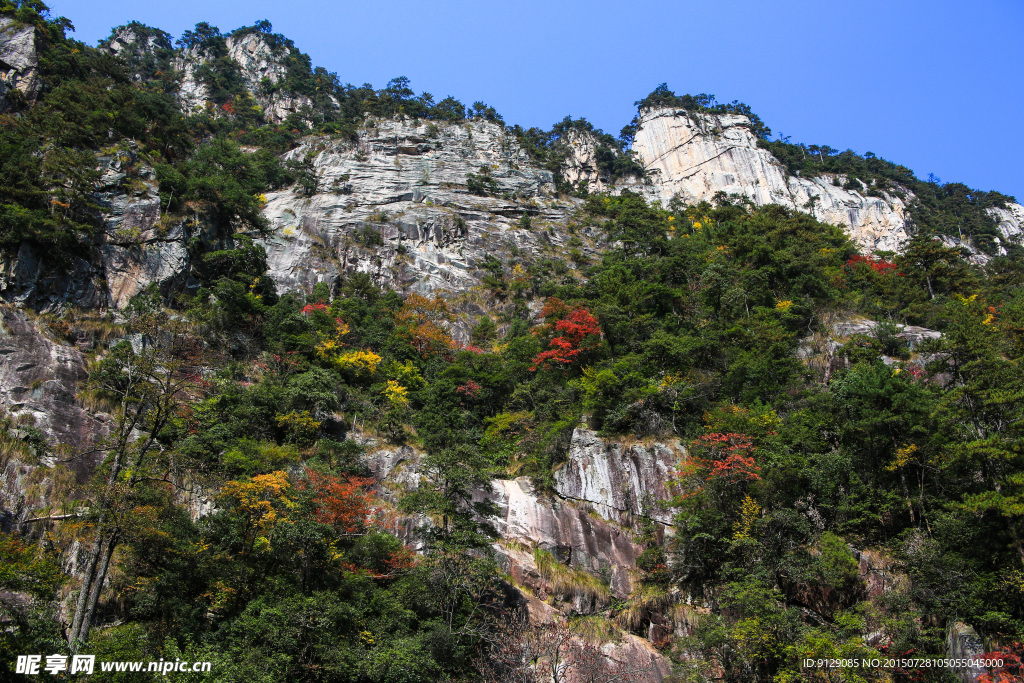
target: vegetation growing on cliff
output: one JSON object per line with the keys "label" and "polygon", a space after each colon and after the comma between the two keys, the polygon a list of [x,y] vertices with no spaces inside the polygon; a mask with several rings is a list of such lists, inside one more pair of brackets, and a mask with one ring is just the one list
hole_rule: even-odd
{"label": "vegetation growing on cliff", "polygon": [[[521,278],[526,286],[505,290],[500,329],[480,327],[477,347],[456,343],[444,329],[456,313],[442,300],[378,290],[365,275],[350,274],[339,291],[282,296],[249,285],[253,255],[211,255],[208,290],[176,304],[199,345],[178,350],[194,356],[153,366],[168,378],[200,364],[203,378],[181,374],[191,387],[154,437],[160,449],[114,478],[123,484],[80,494],[92,503],[89,521],[71,535],[117,534],[115,601],[101,599],[93,617],[100,625],[82,649],[114,658],[168,657],[212,660],[235,676],[305,680],[402,680],[395,667],[425,679],[468,674],[504,611],[514,604],[489,553],[488,512],[470,493],[493,476],[528,475],[544,487],[582,416],[605,433],[682,438],[691,444],[687,465],[678,473],[676,537],[664,546],[638,526],[636,539],[647,539],[637,595],[609,615],[643,634],[652,615],[674,610],[671,586],[713,607],[688,638],[666,648],[723,666],[730,680],[763,680],[796,675],[803,656],[900,652],[941,655],[947,626],[965,620],[994,642],[1010,643],[1024,631],[1021,593],[1013,582],[1021,567],[1024,520],[1018,513],[1020,396],[1018,329],[1024,320],[1019,266],[1004,258],[978,270],[928,239],[887,263],[861,257],[840,230],[776,206],[754,211],[731,205],[662,208],[626,194],[588,197],[581,219],[601,228],[615,245],[582,277],[495,266],[496,278]],[[902,363],[884,359],[885,339],[852,338],[827,376],[795,354],[835,311],[886,316],[943,330],[943,340]],[[354,428],[424,450],[421,487],[394,504],[369,494]],[[184,475],[220,492],[216,511],[194,521],[177,500],[172,483]],[[880,593],[866,586],[849,546],[860,548],[906,579]],[[416,532],[432,552],[417,558],[395,535],[398,512],[426,514],[433,522]],[[138,362],[126,346],[93,367],[94,380],[112,388]],[[160,340],[160,302],[140,298],[131,327]],[[42,638],[44,622],[24,621],[18,638]],[[517,302],[543,302],[537,319]]]}
{"label": "vegetation growing on cliff", "polygon": [[[0,642],[9,653],[81,651],[116,660],[209,659],[222,681],[411,681],[531,676],[514,652],[572,652],[577,669],[598,656],[558,628],[544,635],[510,619],[520,599],[492,553],[494,509],[478,495],[494,477],[526,476],[548,491],[575,429],[585,424],[609,437],[682,440],[690,454],[673,475],[675,533],[667,540],[644,518],[625,528],[640,547],[633,595],[614,601],[602,577],[567,568],[544,548],[529,549],[545,581],[601,605],[575,632],[611,638],[623,630],[647,637],[677,662],[681,680],[803,681],[805,657],[943,656],[948,630],[962,620],[974,626],[991,649],[1012,650],[1024,635],[1024,516],[1022,512],[1024,271],[1018,259],[1003,256],[978,267],[924,233],[898,254],[861,255],[841,230],[779,206],[649,204],[636,194],[586,196],[571,228],[599,237],[603,250],[597,262],[488,258],[474,308],[443,297],[385,290],[363,272],[302,292],[279,293],[267,274],[266,252],[244,235],[196,257],[196,290],[164,296],[153,289],[138,295],[107,335],[87,335],[81,314],[42,317],[40,324],[90,354],[89,379],[80,398],[111,413],[108,436],[86,453],[45,442],[30,425],[4,420],[4,465],[33,453],[49,487],[65,486],[64,509],[39,510],[34,533],[0,535]],[[2,5],[47,33],[44,90],[38,103],[0,119],[0,225],[7,250],[29,241],[68,257],[91,243],[91,191],[97,154],[151,157],[165,211],[210,211],[226,234],[261,228],[261,190],[304,180],[274,155],[308,130],[349,135],[363,115],[501,119],[492,108],[415,95],[402,78],[380,91],[345,86],[301,61],[279,87],[314,97],[314,108],[282,126],[265,125],[233,81],[231,63],[215,62],[204,76],[220,109],[184,114],[172,104],[160,61],[140,63],[142,86],[109,56],[63,37],[64,24],[45,20],[41,4]],[[595,135],[609,174],[634,172],[620,142],[569,118],[549,132],[515,130],[539,161],[559,166],[559,141],[574,131]],[[417,487],[381,489],[367,464],[373,448],[393,448],[418,466]],[[935,225],[955,214],[971,222],[1001,198],[936,185]],[[875,159],[821,153],[815,170],[859,169],[905,184],[899,169]],[[660,90],[639,104],[749,115],[749,109]],[[828,322],[861,317],[882,321],[875,335],[830,339]],[[182,38],[188,48],[222,51],[224,35],[202,23]],[[944,336],[910,349],[896,324],[926,325]],[[278,51],[295,48],[262,21],[235,34],[266,33]],[[942,670],[924,667],[894,673],[898,680],[944,680]],[[76,577],[59,560],[84,547]],[[75,480],[75,465],[99,460],[90,479]],[[339,108],[310,94],[327,85]],[[134,26],[137,35],[155,38],[166,49],[167,36]],[[473,180],[483,194],[493,189],[483,174]],[[956,223],[984,235],[982,223]]]}

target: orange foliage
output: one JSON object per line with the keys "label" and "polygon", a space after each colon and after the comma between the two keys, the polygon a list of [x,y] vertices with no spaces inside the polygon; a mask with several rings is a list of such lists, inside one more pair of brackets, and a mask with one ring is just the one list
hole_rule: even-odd
{"label": "orange foliage", "polygon": [[453,349],[457,346],[445,330],[442,324],[451,322],[456,318],[445,300],[439,296],[430,299],[418,294],[409,294],[396,318],[404,336],[408,339],[415,349],[425,357]]}
{"label": "orange foliage", "polygon": [[[751,454],[755,450],[752,441],[745,434],[729,433],[710,433],[700,437],[692,443],[693,453],[679,469],[679,479],[687,490],[684,496],[696,495],[702,492],[709,483],[732,485],[743,482],[760,480],[760,469]],[[700,457],[697,453],[705,453],[710,457]]]}
{"label": "orange foliage", "polygon": [[982,654],[977,658],[985,660],[1002,660],[1002,666],[991,669],[989,673],[983,674],[976,679],[978,683],[1010,683],[1024,680],[1024,644],[1016,642],[1010,646],[1001,650]]}
{"label": "orange foliage", "polygon": [[348,476],[343,479],[330,475],[321,474],[307,468],[308,483],[316,492],[313,499],[316,508],[315,517],[319,522],[331,525],[340,535],[355,535],[365,533],[368,521],[375,508],[375,496],[370,488],[376,481],[372,478]]}

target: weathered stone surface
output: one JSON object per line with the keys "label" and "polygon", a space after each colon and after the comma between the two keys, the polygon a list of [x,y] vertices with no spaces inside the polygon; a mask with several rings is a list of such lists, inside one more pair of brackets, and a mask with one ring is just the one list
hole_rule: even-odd
{"label": "weathered stone surface", "polygon": [[626,188],[642,194],[651,192],[643,187],[644,181],[634,176],[627,176],[610,183],[602,177],[597,164],[598,141],[593,134],[572,129],[567,133],[565,141],[571,150],[564,163],[561,172],[564,179],[575,186],[585,183],[588,190],[592,192],[603,192],[618,193]]}
{"label": "weathered stone surface", "polygon": [[[180,221],[166,228],[161,225],[161,203],[156,187],[155,173],[147,166],[136,167],[138,160],[134,153],[125,152],[121,155],[100,158],[102,175],[95,197],[102,210],[104,220],[101,244],[97,247],[109,304],[116,308],[124,308],[132,298],[151,284],[157,284],[166,294],[173,287],[181,289],[187,279],[190,261],[186,244],[190,235],[184,223]],[[126,171],[132,167],[135,190],[126,185]]]}
{"label": "weathered stone surface", "polygon": [[586,506],[578,506],[556,499],[544,499],[537,496],[529,482],[524,479],[496,480],[492,483],[494,491],[492,501],[498,506],[499,514],[493,521],[498,533],[506,540],[523,542],[546,549],[566,565],[587,570],[594,574],[608,576],[612,595],[625,598],[632,591],[632,583],[629,575],[641,550],[624,531],[600,518],[592,515]]}
{"label": "weathered stone surface", "polygon": [[[271,274],[282,291],[308,290],[318,281],[332,282],[342,271],[353,270],[369,273],[379,282],[407,291],[465,290],[479,282],[480,274],[475,272],[488,254],[501,259],[515,251],[530,257],[560,246],[569,238],[561,228],[575,202],[553,199],[552,173],[536,168],[514,139],[498,125],[478,120],[457,124],[435,124],[387,120],[361,130],[357,143],[310,137],[287,157],[296,160],[311,159],[319,190],[306,198],[295,188],[269,194],[264,213],[273,226],[273,235],[265,241]],[[467,175],[486,173],[494,182],[498,196],[480,196],[467,193]],[[531,230],[522,229],[517,223],[524,213],[531,216]]]}
{"label": "weathered stone surface", "polygon": [[[832,332],[837,337],[848,337],[859,334],[875,337],[879,322],[863,319],[865,320],[849,320],[839,321],[832,324]],[[938,331],[916,326],[895,324],[900,331],[894,336],[906,342],[908,348],[912,351],[926,340],[940,339],[942,334]]]}
{"label": "weathered stone surface", "polygon": [[106,294],[102,285],[101,273],[95,264],[79,256],[70,256],[62,263],[52,255],[41,251],[28,243],[22,243],[16,253],[0,252],[0,299],[22,306],[44,311],[59,310],[69,304],[90,308],[106,306]]}
{"label": "weathered stone surface", "polygon": [[855,190],[849,191],[833,185],[831,177],[802,178],[789,176],[784,166],[767,151],[758,147],[747,118],[742,116],[701,114],[672,108],[647,110],[641,115],[633,149],[651,175],[648,197],[666,202],[676,195],[689,204],[710,199],[718,192],[745,197],[757,205],[777,204],[809,212],[821,221],[847,227],[854,241],[867,250],[897,250],[907,237],[904,201],[884,192],[882,198],[868,196]]}
{"label": "weathered stone surface", "polygon": [[[271,123],[280,123],[291,114],[312,106],[312,100],[305,95],[280,91],[275,88],[287,75],[286,60],[290,58],[290,49],[284,46],[275,46],[268,40],[267,35],[257,32],[226,37],[226,57],[239,64],[241,76],[247,89],[261,108],[264,118]],[[183,51],[176,56],[172,66],[181,75],[177,98],[184,112],[189,112],[205,108],[210,101],[210,91],[199,75],[199,69],[215,57],[210,52],[198,46]]]}
{"label": "weathered stone surface", "polygon": [[[108,432],[105,416],[94,416],[77,404],[75,397],[79,383],[87,376],[82,355],[77,349],[52,339],[41,331],[35,321],[29,319],[24,312],[3,305],[0,309],[0,407],[18,422],[36,428],[53,446],[66,446],[70,452],[83,452]],[[88,474],[94,465],[93,459],[73,461],[72,468],[79,475]]]}
{"label": "weathered stone surface", "polygon": [[628,525],[634,517],[644,516],[667,525],[672,524],[672,512],[659,504],[671,498],[668,484],[685,451],[678,443],[669,444],[661,443],[624,445],[599,438],[595,432],[577,428],[573,433],[566,462],[555,473],[555,490],[563,498],[586,501],[604,518]]}
{"label": "weathered stone surface", "polygon": [[[981,638],[972,627],[962,622],[955,622],[950,624],[947,636],[947,648],[946,657],[956,659],[972,659],[980,657],[985,651]],[[956,678],[963,683],[974,683],[989,672],[982,666],[971,666],[953,670]]]}
{"label": "weathered stone surface", "polygon": [[[139,30],[135,25],[125,25],[113,29],[110,38],[99,45],[99,49],[103,50],[122,58],[132,64],[138,64],[143,62],[148,58],[154,57],[162,50],[173,50],[169,35],[161,31],[146,32]],[[132,75],[136,81],[140,81],[144,78],[139,72]]]}
{"label": "weathered stone surface", "polygon": [[34,101],[38,88],[38,60],[35,41],[35,27],[22,24],[7,16],[0,16],[0,111],[5,110],[5,100],[4,93],[11,89],[18,89],[28,101]]}
{"label": "weathered stone surface", "polygon": [[668,679],[671,673],[671,661],[663,655],[647,640],[628,633],[623,635],[621,640],[617,642],[607,642],[601,646],[602,653],[609,660],[620,666],[622,670],[636,672],[630,679],[642,683],[659,683]]}
{"label": "weathered stone surface", "polygon": [[1007,245],[1020,245],[1024,240],[1024,206],[1018,203],[1009,203],[1006,208],[991,208],[986,211],[997,220],[999,230],[1002,236],[1000,248],[1000,253],[1005,254]]}
{"label": "weathered stone surface", "polygon": [[[631,571],[635,570],[637,557],[642,550],[620,526],[608,521],[595,511],[605,499],[568,501],[557,496],[539,496],[527,478],[510,480],[493,480],[489,490],[478,491],[473,498],[491,502],[497,506],[498,514],[489,520],[504,543],[495,544],[495,549],[504,557],[511,573],[524,575],[537,572],[532,555],[514,550],[517,544],[530,548],[539,547],[550,552],[564,564],[607,578],[613,595],[625,598],[632,589]],[[418,469],[420,453],[412,447],[378,447],[370,442],[371,450],[365,461],[369,469],[380,482],[383,495],[393,500],[399,492],[419,485],[420,477]],[[603,450],[591,443],[590,466],[602,459],[602,453],[615,452],[610,447]],[[602,463],[598,466],[607,470],[609,465]],[[589,490],[579,492],[587,495]]]}

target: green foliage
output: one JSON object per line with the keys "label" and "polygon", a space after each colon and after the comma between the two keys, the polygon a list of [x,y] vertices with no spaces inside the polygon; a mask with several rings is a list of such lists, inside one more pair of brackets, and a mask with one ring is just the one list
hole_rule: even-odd
{"label": "green foliage", "polygon": [[905,199],[907,190],[915,195],[908,208],[912,224],[921,235],[947,235],[952,237],[971,238],[976,247],[988,254],[996,253],[998,232],[996,220],[987,213],[987,209],[1005,206],[1014,199],[1000,193],[972,189],[961,183],[944,183],[930,176],[927,180],[919,180],[909,168],[880,158],[869,152],[861,156],[850,150],[841,152],[826,145],[796,145],[783,140],[768,141],[765,137],[758,142],[783,163],[790,174],[810,177],[828,174],[845,177],[844,187],[871,196],[881,196],[882,191]]}
{"label": "green foliage", "polygon": [[[649,110],[664,108],[677,108],[697,112],[715,114],[729,114],[745,116],[749,119],[751,132],[759,139],[767,139],[772,132],[752,110],[748,105],[735,100],[727,104],[718,104],[714,95],[704,94],[679,96],[667,88],[667,84],[662,83],[644,99],[634,103],[640,113]],[[639,115],[622,131],[621,137],[631,142],[639,120]]]}
{"label": "green foliage", "polygon": [[[137,23],[127,27],[156,51],[130,51],[126,63],[69,39],[40,2],[7,3],[1,10],[40,29],[42,90],[37,104],[0,117],[0,247],[12,252],[26,242],[56,261],[89,253],[97,238],[93,192],[99,158],[119,154],[128,172],[155,158],[162,210],[184,220],[211,220],[218,232],[189,243],[195,289],[167,312],[155,287],[139,295],[125,312],[127,334],[142,333],[143,345],[97,343],[87,397],[112,404],[123,454],[149,455],[113,476],[109,497],[96,502],[112,464],[78,487],[119,543],[95,636],[85,647],[117,659],[172,657],[213,660],[225,680],[461,680],[467,677],[504,603],[507,589],[491,556],[494,508],[479,499],[493,477],[529,476],[543,493],[583,423],[610,436],[681,441],[689,456],[673,477],[674,535],[666,542],[641,522],[636,594],[620,604],[600,577],[564,566],[542,549],[533,556],[539,572],[557,593],[614,609],[616,624],[645,635],[685,599],[709,606],[680,648],[713,663],[724,681],[801,681],[801,658],[876,656],[869,633],[892,651],[941,654],[948,624],[964,619],[991,641],[1010,642],[1024,634],[1024,511],[1023,442],[1024,276],[1017,253],[976,268],[933,236],[961,234],[988,249],[995,234],[985,211],[1007,200],[1000,195],[915,180],[909,171],[872,157],[766,141],[770,131],[743,105],[658,89],[636,105],[750,116],[752,131],[797,174],[841,174],[849,187],[869,194],[911,189],[918,232],[901,254],[861,255],[841,230],[780,206],[648,204],[639,194],[587,195],[574,218],[575,271],[555,257],[482,261],[484,311],[381,289],[369,274],[348,272],[305,293],[276,294],[264,251],[248,233],[264,232],[263,193],[292,184],[307,197],[319,191],[311,158],[285,165],[276,157],[309,131],[349,137],[371,116],[423,118],[430,137],[467,118],[503,124],[493,107],[415,94],[404,77],[380,89],[342,85],[263,21],[228,34],[264,39],[288,69],[257,92],[306,94],[314,104],[278,127],[264,124],[216,27],[199,23],[180,43],[208,59],[199,72],[218,107],[184,116],[173,102],[169,36]],[[37,546],[0,534],[0,584],[33,599],[4,607],[4,651],[59,651],[52,598],[68,585],[47,542]],[[603,180],[643,175],[626,150],[630,129],[617,139],[569,117],[548,130],[512,128],[524,150],[552,171],[560,170],[572,135],[592,135]],[[391,506],[348,477],[370,476],[369,441],[418,451],[418,481]],[[347,482],[376,512],[347,527],[325,523],[322,482]],[[183,481],[216,495],[216,509],[196,521],[170,490]],[[832,348],[829,322],[849,317],[880,320],[875,332]],[[875,561],[903,579],[886,596],[870,594],[861,571]],[[424,553],[417,557],[395,534],[397,513],[415,516]],[[911,348],[899,331],[906,322],[938,328],[943,337]],[[466,179],[471,194],[498,195],[501,187],[486,167]],[[365,249],[382,245],[380,229],[367,224],[353,238]],[[584,234],[604,249],[591,264],[578,255]],[[7,422],[9,429],[42,450],[41,432]],[[93,527],[67,532],[87,547]],[[176,355],[159,359],[151,349],[173,343]],[[812,361],[821,346],[829,347],[823,368]],[[468,330],[470,346],[451,339]],[[518,227],[535,228],[524,212]]]}
{"label": "green foliage", "polygon": [[[59,558],[52,548],[47,550],[40,544],[29,544],[12,534],[0,531],[0,586],[6,597],[0,604],[0,617],[6,625],[0,633],[0,646],[7,653],[62,652],[66,648],[56,618],[56,599],[59,588],[66,579],[60,568]],[[0,669],[9,677],[14,678],[14,657],[0,663]]]}
{"label": "green foliage", "polygon": [[594,143],[595,170],[604,181],[611,183],[625,177],[643,178],[645,174],[643,168],[627,149],[627,141],[619,140],[599,129],[583,118],[575,120],[568,116],[547,131],[536,128],[525,129],[517,125],[511,128],[512,134],[516,136],[520,144],[535,161],[555,174],[556,184],[564,190],[570,189],[561,179],[564,164],[572,152],[572,144],[577,143],[580,137],[590,138]]}
{"label": "green foliage", "polygon": [[175,166],[159,163],[155,170],[160,181],[161,197],[171,211],[184,212],[188,204],[199,210],[207,209],[226,226],[236,225],[259,231],[267,230],[266,219],[261,215],[262,204],[260,195],[267,190],[281,187],[293,178],[276,157],[264,150],[245,153],[236,142],[218,138],[197,148],[189,159]]}

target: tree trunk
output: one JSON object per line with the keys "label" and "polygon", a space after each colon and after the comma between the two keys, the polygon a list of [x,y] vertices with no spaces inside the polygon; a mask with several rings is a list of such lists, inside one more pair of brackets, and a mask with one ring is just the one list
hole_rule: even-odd
{"label": "tree trunk", "polygon": [[910,518],[911,524],[916,525],[916,518],[912,501],[910,495],[905,473],[901,466],[899,469],[901,483]]}
{"label": "tree trunk", "polygon": [[71,627],[68,633],[68,640],[73,654],[77,652],[78,646],[77,637],[80,630],[97,568],[103,547],[103,535],[102,530],[103,518],[102,516],[96,531],[96,536],[86,564],[82,579],[82,583]]}
{"label": "tree trunk", "polygon": [[80,624],[80,630],[77,640],[84,643],[88,637],[94,612],[101,592],[112,555],[117,543],[117,534],[115,530],[109,537],[106,543],[98,571],[90,591],[85,613]]}

